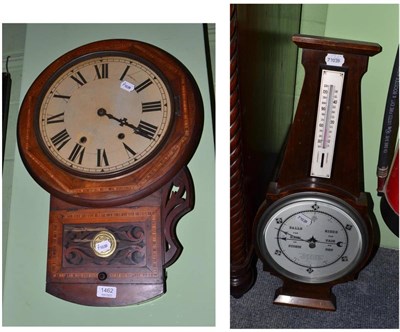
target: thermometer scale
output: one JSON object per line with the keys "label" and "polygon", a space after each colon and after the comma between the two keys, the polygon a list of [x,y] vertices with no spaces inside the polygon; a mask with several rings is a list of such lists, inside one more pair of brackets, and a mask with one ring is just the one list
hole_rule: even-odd
{"label": "thermometer scale", "polygon": [[339,115],[344,77],[345,73],[341,71],[322,69],[320,91],[318,106],[318,111],[315,132],[313,152],[311,168],[311,176],[326,178],[330,178],[331,174],[334,151]]}

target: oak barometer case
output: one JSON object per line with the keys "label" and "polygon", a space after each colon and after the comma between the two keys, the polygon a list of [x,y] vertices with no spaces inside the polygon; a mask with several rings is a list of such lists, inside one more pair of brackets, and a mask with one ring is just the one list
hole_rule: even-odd
{"label": "oak barometer case", "polygon": [[94,42],[77,48],[63,55],[47,67],[32,84],[23,101],[18,119],[18,147],[25,166],[35,181],[51,194],[46,292],[55,296],[79,304],[99,306],[115,306],[140,303],[162,295],[165,291],[165,269],[177,259],[182,249],[174,231],[178,220],[194,207],[194,187],[187,165],[198,146],[203,126],[203,108],[201,96],[195,80],[183,64],[170,54],[152,45],[136,40],[114,39]]}
{"label": "oak barometer case", "polygon": [[297,109],[274,180],[269,184],[264,201],[257,214],[254,225],[254,241],[257,253],[264,265],[264,269],[281,278],[284,284],[276,291],[274,303],[327,310],[336,310],[336,303],[332,288],[336,284],[356,279],[359,273],[371,259],[379,243],[379,230],[372,211],[371,196],[364,191],[361,116],[361,78],[366,71],[369,57],[381,52],[381,48],[378,44],[296,34],[292,39],[302,50],[302,63],[305,69],[305,77]]}

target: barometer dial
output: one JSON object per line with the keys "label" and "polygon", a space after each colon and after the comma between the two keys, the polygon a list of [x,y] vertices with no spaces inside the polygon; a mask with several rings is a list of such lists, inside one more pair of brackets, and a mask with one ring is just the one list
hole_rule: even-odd
{"label": "barometer dial", "polygon": [[330,196],[318,194],[305,193],[288,196],[270,209],[262,218],[258,239],[261,252],[276,270],[286,277],[305,283],[322,283],[335,280],[345,275],[356,267],[362,258],[366,245],[364,229],[359,214],[344,202]]}

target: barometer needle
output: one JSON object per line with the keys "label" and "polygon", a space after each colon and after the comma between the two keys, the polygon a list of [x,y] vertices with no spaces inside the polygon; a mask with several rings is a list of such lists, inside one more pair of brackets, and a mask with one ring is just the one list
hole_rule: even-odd
{"label": "barometer needle", "polygon": [[335,245],[339,247],[343,247],[344,243],[341,241],[335,243],[319,241],[313,236],[307,240],[305,240],[297,236],[295,236],[291,234],[288,232],[275,228],[275,229],[279,231],[290,237],[276,237],[276,239],[284,240],[286,241],[287,240],[302,241],[307,242],[310,244],[320,243],[322,244]]}
{"label": "barometer needle", "polygon": [[[297,236],[295,236],[291,234],[288,232],[281,230],[277,228],[274,228],[281,232],[285,234],[285,235],[289,235],[290,236],[289,240],[294,240],[307,241],[305,240],[304,240],[301,238]],[[285,240],[287,239],[286,237]]]}

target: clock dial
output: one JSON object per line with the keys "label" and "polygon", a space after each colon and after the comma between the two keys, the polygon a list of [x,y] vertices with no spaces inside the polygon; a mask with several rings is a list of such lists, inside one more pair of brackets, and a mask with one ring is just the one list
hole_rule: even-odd
{"label": "clock dial", "polygon": [[92,54],[76,61],[56,72],[39,102],[36,128],[38,128],[42,149],[62,167],[81,176],[94,177],[105,177],[135,169],[148,160],[158,149],[167,135],[173,119],[173,111],[172,99],[164,79],[158,72],[145,62],[123,54],[113,53]]}
{"label": "clock dial", "polygon": [[284,276],[299,281],[309,283],[321,283],[335,280],[349,273],[359,262],[363,255],[365,248],[364,231],[361,220],[357,212],[343,202],[325,195],[307,193],[289,196],[271,209],[269,213],[263,216],[262,230],[258,238],[263,254],[268,262]]}
{"label": "clock dial", "polygon": [[184,65],[172,55],[155,46],[143,42],[123,39],[111,39],[91,43],[76,48],[59,57],[43,70],[30,87],[22,104],[18,122],[18,144],[23,161],[33,177],[42,187],[56,197],[73,204],[93,206],[115,206],[131,202],[145,197],[172,180],[190,160],[199,143],[203,126],[203,106],[200,92],[194,78]]}

